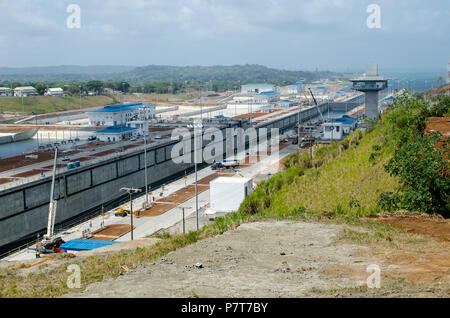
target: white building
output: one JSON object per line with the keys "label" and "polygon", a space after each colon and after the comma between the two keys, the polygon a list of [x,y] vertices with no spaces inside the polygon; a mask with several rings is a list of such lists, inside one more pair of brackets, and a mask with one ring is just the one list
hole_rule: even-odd
{"label": "white building", "polygon": [[44,96],[63,96],[64,94],[64,92],[62,88],[49,88],[45,91]]}
{"label": "white building", "polygon": [[280,100],[280,95],[278,92],[274,91],[264,91],[254,96],[254,102],[258,104],[268,103],[272,103],[276,102]]}
{"label": "white building", "polygon": [[256,93],[257,94],[263,92],[269,91],[273,91],[275,90],[275,86],[271,84],[262,83],[258,83],[256,84],[250,84],[242,85],[241,88],[241,94],[252,94]]}
{"label": "white building", "polygon": [[324,139],[329,140],[342,140],[344,136],[348,134],[353,131],[356,127],[357,120],[356,118],[352,118],[346,115],[333,121],[322,124],[324,132]]}
{"label": "white building", "polygon": [[277,90],[279,91],[281,95],[296,95],[302,93],[301,84],[297,83],[295,84],[293,84],[281,87]]}
{"label": "white building", "polygon": [[133,128],[136,129],[135,134],[139,136],[148,136],[149,132],[149,122],[146,120],[135,120],[126,123],[127,127]]}
{"label": "white building", "polygon": [[34,87],[28,86],[26,87],[16,87],[14,90],[14,96],[24,97],[31,96],[38,96],[38,92],[37,91]]}
{"label": "white building", "polygon": [[137,131],[136,128],[129,127],[122,125],[116,125],[107,128],[103,130],[97,132],[97,139],[101,141],[108,142],[116,142],[129,139],[136,134]]}
{"label": "white building", "polygon": [[253,192],[253,180],[248,178],[232,177],[220,177],[210,182],[210,205],[212,210],[216,212],[230,212],[237,211],[240,205],[248,195]]}
{"label": "white building", "polygon": [[0,87],[0,97],[8,97],[13,95],[13,93],[12,89],[11,89],[7,87]]}
{"label": "white building", "polygon": [[155,118],[155,112],[156,106],[152,105],[145,105],[141,103],[123,103],[125,104],[113,105],[104,107],[104,108],[88,112],[89,124],[92,126],[114,126],[122,124],[124,125],[129,122],[135,120],[147,120]]}
{"label": "white building", "polygon": [[283,108],[287,108],[292,107],[294,103],[292,102],[294,101],[288,100],[284,99],[286,100],[281,100],[281,101],[277,103],[278,107]]}

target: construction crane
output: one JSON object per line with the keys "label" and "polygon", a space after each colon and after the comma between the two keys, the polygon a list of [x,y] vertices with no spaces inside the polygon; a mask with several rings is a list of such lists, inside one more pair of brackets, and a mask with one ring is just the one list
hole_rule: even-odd
{"label": "construction crane", "polygon": [[50,192],[50,199],[49,208],[48,223],[47,228],[46,239],[49,240],[53,237],[54,231],[55,216],[56,216],[57,201],[55,200],[54,199],[54,187],[55,183],[56,167],[58,151],[58,149],[56,146],[55,152],[53,169],[52,182]]}
{"label": "construction crane", "polygon": [[309,90],[316,106],[321,118],[322,122],[326,122],[325,121],[319,106],[315,98],[311,89],[310,87]]}
{"label": "construction crane", "polygon": [[56,146],[54,160],[52,182],[50,191],[50,195],[49,212],[48,219],[47,232],[41,244],[37,244],[36,249],[45,254],[52,253],[56,253],[62,251],[58,248],[65,243],[60,237],[54,237],[54,229],[56,213],[57,205],[57,200],[54,200],[54,190],[56,171],[57,157],[58,153],[58,149]]}
{"label": "construction crane", "polygon": [[306,94],[306,93],[303,88],[302,86],[301,89],[305,98],[305,99],[309,105],[310,101]]}

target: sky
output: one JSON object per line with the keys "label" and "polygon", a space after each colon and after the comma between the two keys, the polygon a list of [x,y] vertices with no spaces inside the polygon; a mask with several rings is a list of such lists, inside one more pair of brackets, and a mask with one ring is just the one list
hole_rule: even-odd
{"label": "sky", "polygon": [[[282,69],[305,70],[359,71],[364,69],[365,64],[378,63],[381,70],[445,70],[450,54],[450,1],[444,0],[222,0],[0,0],[0,67],[18,67],[68,65],[131,65],[140,66],[152,64],[163,65],[216,65],[259,64]],[[66,10],[72,3],[80,7],[80,28],[69,28],[67,22],[73,13]],[[379,20],[376,11],[368,10],[374,3],[379,9]]]}

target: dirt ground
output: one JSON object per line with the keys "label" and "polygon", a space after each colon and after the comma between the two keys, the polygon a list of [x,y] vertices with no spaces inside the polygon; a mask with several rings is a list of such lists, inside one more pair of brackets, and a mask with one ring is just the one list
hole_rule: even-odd
{"label": "dirt ground", "polygon": [[[124,235],[129,232],[130,232],[131,228],[131,226],[127,224],[113,224],[104,227],[93,232],[91,233],[95,236],[89,239],[98,240],[112,241]],[[133,229],[135,228],[134,226]]]}
{"label": "dirt ground", "polygon": [[405,214],[397,213],[393,216],[387,215],[382,215],[376,219],[378,220],[376,221],[400,227],[404,229],[409,233],[420,234],[431,236],[438,240],[443,241],[450,242],[450,220],[445,219],[440,216],[431,216],[424,214],[417,214],[407,213]]}
{"label": "dirt ground", "polygon": [[[423,241],[411,260],[409,247],[402,250],[339,240],[343,230],[351,227],[347,225],[278,221],[266,221],[244,224],[235,230],[227,232],[222,235],[207,239],[170,253],[155,263],[149,264],[141,264],[116,280],[112,279],[88,286],[84,292],[69,294],[65,297],[148,297],[361,297],[450,297],[449,247],[447,242]],[[377,264],[381,270],[381,289],[367,289],[367,267],[372,264]],[[421,252],[424,245],[432,252],[434,258]],[[196,263],[202,263],[201,268],[197,267]],[[410,239],[418,239],[415,235]]]}

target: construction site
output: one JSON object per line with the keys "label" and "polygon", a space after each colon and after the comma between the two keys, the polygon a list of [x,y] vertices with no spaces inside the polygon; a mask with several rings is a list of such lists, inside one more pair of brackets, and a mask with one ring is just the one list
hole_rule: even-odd
{"label": "construction site", "polygon": [[[182,221],[180,210],[184,206],[186,220],[194,219],[197,224],[201,218],[209,221],[210,207],[209,189],[211,181],[221,177],[250,178],[254,184],[270,175],[261,176],[262,162],[267,165],[266,156],[273,166],[270,149],[267,154],[249,154],[250,139],[245,141],[244,153],[239,154],[237,142],[230,154],[225,138],[213,142],[224,149],[223,155],[215,160],[216,164],[174,163],[172,151],[178,140],[172,136],[176,128],[194,132],[196,121],[201,120],[203,133],[210,128],[218,129],[225,137],[228,129],[266,129],[269,133],[264,140],[257,136],[257,144],[270,143],[272,129],[277,128],[280,160],[291,153],[339,138],[354,130],[364,115],[363,95],[338,85],[313,85],[307,87],[297,84],[287,90],[279,89],[280,93],[264,92],[264,85],[255,84],[255,90],[209,98],[201,97],[197,100],[181,103],[164,103],[156,105],[151,101],[131,101],[116,105],[95,107],[84,111],[74,111],[23,118],[17,122],[1,124],[0,130],[11,132],[32,131],[32,138],[26,141],[31,150],[11,154],[0,159],[0,200],[10,207],[0,218],[0,241],[2,257],[8,259],[33,258],[37,242],[57,237],[66,242],[78,238],[101,241],[123,241],[144,237]],[[133,189],[133,213],[131,209],[129,194],[123,188]],[[58,246],[49,249],[41,249],[46,253],[61,252]],[[329,122],[333,128],[331,137],[327,137],[326,132]],[[200,150],[202,154],[208,145],[204,140]],[[195,150],[188,155],[193,159]],[[134,215],[134,225],[129,224]],[[338,136],[339,126],[343,133]]]}

